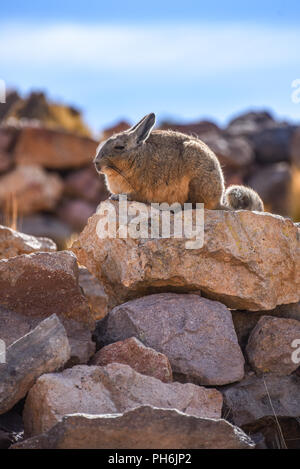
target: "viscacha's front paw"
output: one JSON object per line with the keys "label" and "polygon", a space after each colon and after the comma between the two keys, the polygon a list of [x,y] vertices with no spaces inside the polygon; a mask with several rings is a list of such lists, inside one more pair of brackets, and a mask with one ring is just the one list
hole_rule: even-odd
{"label": "viscacha's front paw", "polygon": [[111,194],[109,198],[111,200],[118,201],[119,199],[119,194]]}
{"label": "viscacha's front paw", "polygon": [[120,200],[120,196],[125,197],[123,196],[127,197],[127,200],[131,200],[128,194],[124,194],[125,193],[121,194],[111,194],[111,197],[110,195],[109,199],[114,201],[118,201]]}

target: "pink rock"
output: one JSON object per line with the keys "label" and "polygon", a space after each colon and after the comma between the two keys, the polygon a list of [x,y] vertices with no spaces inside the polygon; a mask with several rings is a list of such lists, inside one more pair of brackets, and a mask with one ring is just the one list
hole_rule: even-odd
{"label": "pink rock", "polygon": [[57,214],[63,221],[68,223],[73,229],[79,231],[87,224],[88,218],[94,214],[96,210],[97,206],[88,202],[84,200],[76,199],[78,200],[66,200],[61,204],[57,210]]}
{"label": "pink rock", "polygon": [[109,196],[109,192],[107,191],[104,179],[102,176],[97,174],[93,166],[89,166],[89,167],[79,170],[73,172],[68,175],[65,180],[65,194],[73,198],[79,198],[84,199],[89,202],[95,203],[99,203],[101,200],[105,200]]}
{"label": "pink rock", "polygon": [[128,365],[139,373],[154,377],[164,382],[172,382],[172,371],[170,363],[166,356],[149,347],[145,347],[139,340],[132,336],[131,338],[113,343],[100,349],[94,356],[91,361],[91,365],[97,365],[104,366],[110,363],[120,363]]}

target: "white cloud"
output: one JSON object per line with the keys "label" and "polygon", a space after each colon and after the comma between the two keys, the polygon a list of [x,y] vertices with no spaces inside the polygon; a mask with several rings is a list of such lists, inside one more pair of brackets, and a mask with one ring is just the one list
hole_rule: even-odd
{"label": "white cloud", "polygon": [[299,55],[295,49],[300,40],[300,33],[298,29],[282,27],[271,27],[246,23],[242,24],[213,23],[211,24],[169,24],[132,26],[100,24],[96,25],[66,24],[48,24],[42,25],[32,24],[0,25],[0,59],[1,69],[5,71],[5,65],[17,64],[17,66],[36,67],[50,66],[83,69],[99,72],[103,70],[138,73],[145,70],[155,74],[165,71],[183,74],[204,75],[235,70],[280,67],[299,64]]}

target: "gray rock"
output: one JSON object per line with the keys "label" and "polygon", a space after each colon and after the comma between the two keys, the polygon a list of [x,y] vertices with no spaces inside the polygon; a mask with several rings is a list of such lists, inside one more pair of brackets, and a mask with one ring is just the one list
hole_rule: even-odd
{"label": "gray rock", "polygon": [[54,371],[62,367],[68,360],[70,356],[70,348],[65,329],[55,314],[46,319],[32,331],[8,347],[6,351],[6,359],[5,363],[0,363],[0,415],[11,409],[19,400],[23,398],[34,384],[35,380],[44,373]]}
{"label": "gray rock", "polygon": [[259,377],[253,373],[240,382],[222,389],[224,400],[224,405],[226,410],[224,414],[228,418],[236,425],[241,426],[251,424],[260,419],[267,417],[274,417],[274,411],[277,417],[300,417],[300,378],[294,374],[290,376],[281,377],[269,374],[265,376]]}
{"label": "gray rock", "polygon": [[290,199],[291,169],[289,163],[284,162],[263,166],[256,167],[254,174],[246,180],[247,184],[257,192],[261,197],[266,205],[272,213],[277,213],[281,215],[288,215],[290,212]]}
{"label": "gray rock", "polygon": [[[89,326],[79,321],[74,320],[70,318],[59,316],[61,322],[65,328],[71,349],[71,356],[67,365],[69,366],[81,363],[87,363],[95,351],[95,344],[92,340],[92,333]],[[16,341],[39,325],[44,318],[43,316],[35,316],[33,317],[0,307],[0,323],[1,339],[5,341],[7,347]]]}
{"label": "gray rock", "polygon": [[190,381],[205,385],[222,385],[241,380],[244,375],[244,359],[237,340],[233,325],[230,311],[221,303],[190,294],[163,293],[151,295],[130,301],[114,308],[97,326],[95,336],[98,347],[134,336],[146,345],[166,355],[169,359],[174,373],[179,374],[186,381]]}
{"label": "gray rock", "polygon": [[264,164],[270,164],[285,161],[289,162],[291,159],[291,151],[292,139],[295,129],[295,127],[282,124],[279,124],[273,128],[264,129],[251,136],[251,142],[254,147],[257,162]]}
{"label": "gray rock", "polygon": [[250,136],[265,128],[272,128],[277,125],[277,124],[272,115],[267,111],[256,112],[257,111],[251,112],[244,113],[234,118],[229,122],[226,132],[231,135],[239,136],[241,135]]}
{"label": "gray rock", "polygon": [[106,449],[216,449],[254,449],[254,442],[240,429],[233,426],[228,422],[222,419],[206,419],[188,415],[175,409],[164,409],[147,406],[141,406],[133,410],[128,411],[122,414],[106,415],[93,415],[81,414],[67,415],[47,432],[13,445],[12,449]]}
{"label": "gray rock", "polygon": [[225,136],[216,132],[212,132],[207,134],[201,135],[201,140],[207,144],[217,156],[222,166],[236,170],[238,170],[249,166],[254,160],[254,152],[249,142],[244,137],[237,137]]}
{"label": "gray rock", "polygon": [[65,249],[67,241],[72,235],[73,230],[68,224],[60,220],[56,217],[52,215],[44,214],[39,213],[39,214],[32,215],[23,217],[19,222],[22,230],[25,233],[36,236],[48,237],[54,240],[60,249]]}

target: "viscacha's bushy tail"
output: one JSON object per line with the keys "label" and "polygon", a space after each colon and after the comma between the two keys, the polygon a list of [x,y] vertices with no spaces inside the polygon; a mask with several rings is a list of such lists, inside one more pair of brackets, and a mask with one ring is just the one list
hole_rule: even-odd
{"label": "viscacha's bushy tail", "polygon": [[240,185],[232,185],[227,188],[224,195],[223,203],[228,209],[239,210],[264,211],[264,206],[263,202],[258,194],[252,189],[248,187]]}

